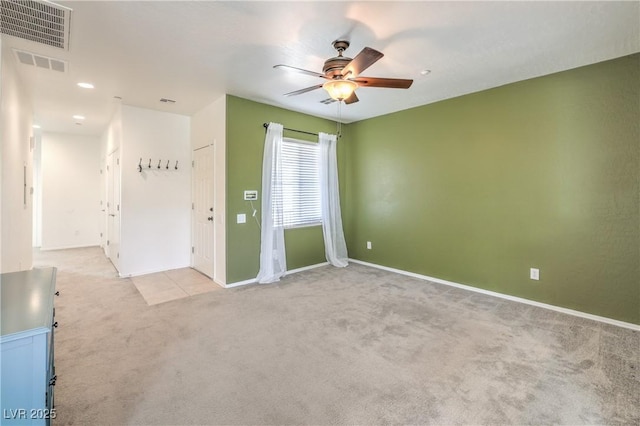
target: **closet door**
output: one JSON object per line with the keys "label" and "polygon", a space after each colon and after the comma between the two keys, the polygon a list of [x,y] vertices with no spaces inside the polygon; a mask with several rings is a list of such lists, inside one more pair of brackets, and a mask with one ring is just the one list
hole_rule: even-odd
{"label": "closet door", "polygon": [[214,223],[215,215],[213,197],[214,193],[213,176],[213,146],[210,145],[194,150],[193,157],[192,220],[193,225],[192,246],[192,267],[213,279],[214,239]]}
{"label": "closet door", "polygon": [[107,163],[107,232],[107,240],[106,251],[107,255],[115,267],[119,271],[120,230],[120,167],[119,150],[116,150],[108,156]]}

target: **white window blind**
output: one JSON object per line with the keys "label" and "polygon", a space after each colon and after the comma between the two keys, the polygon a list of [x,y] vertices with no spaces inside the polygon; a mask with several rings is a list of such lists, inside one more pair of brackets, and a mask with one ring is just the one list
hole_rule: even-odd
{"label": "white window blind", "polygon": [[[282,145],[282,194],[273,193],[273,203],[282,203],[282,217],[277,214],[277,209],[274,208],[274,225],[288,228],[321,224],[320,191],[320,180],[319,176],[320,158],[319,144],[284,138]],[[274,174],[273,179],[277,178]]]}

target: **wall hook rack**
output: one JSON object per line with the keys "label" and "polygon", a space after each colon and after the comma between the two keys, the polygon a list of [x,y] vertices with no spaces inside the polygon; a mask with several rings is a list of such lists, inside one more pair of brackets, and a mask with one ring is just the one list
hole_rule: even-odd
{"label": "wall hook rack", "polygon": [[[150,157],[149,160],[148,165],[144,166],[142,165],[143,158],[140,158],[137,168],[140,173],[144,170],[147,169],[152,169],[152,160]],[[163,169],[162,165],[162,161],[160,158],[158,161],[157,167],[153,169],[159,170]],[[170,170],[170,164],[171,160],[166,160],[166,166],[163,168],[166,170]],[[178,171],[178,161],[176,161],[175,164],[174,169]]]}

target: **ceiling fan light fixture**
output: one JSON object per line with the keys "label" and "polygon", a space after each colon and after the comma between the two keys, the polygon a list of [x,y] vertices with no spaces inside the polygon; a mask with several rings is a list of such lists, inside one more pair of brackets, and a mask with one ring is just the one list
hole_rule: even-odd
{"label": "ceiling fan light fixture", "polygon": [[352,81],[348,80],[331,80],[324,83],[322,87],[326,90],[331,98],[340,101],[342,101],[350,97],[358,86],[358,84]]}

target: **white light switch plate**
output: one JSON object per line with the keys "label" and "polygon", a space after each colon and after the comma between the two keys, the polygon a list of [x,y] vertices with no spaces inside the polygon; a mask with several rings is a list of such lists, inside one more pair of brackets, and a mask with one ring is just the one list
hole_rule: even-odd
{"label": "white light switch plate", "polygon": [[246,223],[246,214],[237,214],[237,224]]}
{"label": "white light switch plate", "polygon": [[535,280],[539,280],[539,269],[535,268],[530,268],[530,279]]}

